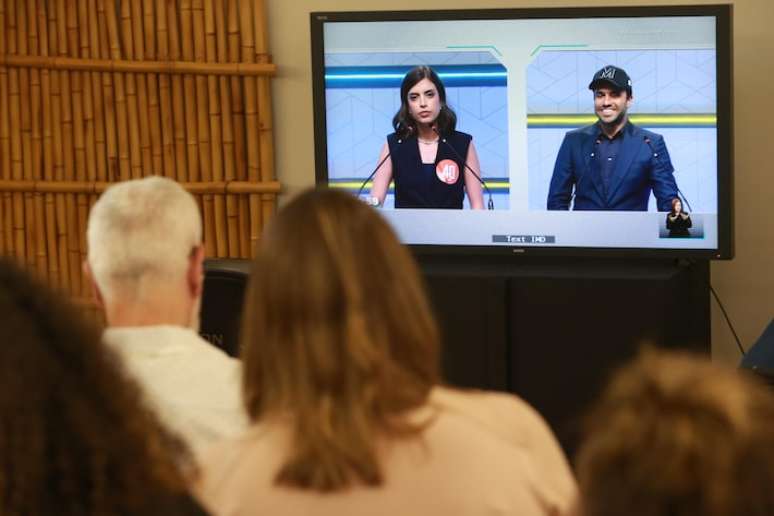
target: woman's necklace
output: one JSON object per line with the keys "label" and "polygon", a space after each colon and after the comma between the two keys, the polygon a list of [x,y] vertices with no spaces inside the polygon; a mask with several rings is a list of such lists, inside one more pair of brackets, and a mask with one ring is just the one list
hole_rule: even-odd
{"label": "woman's necklace", "polygon": [[436,138],[432,140],[425,140],[421,138],[418,137],[417,139],[419,143],[426,145],[432,145],[438,143],[439,139],[437,138]]}

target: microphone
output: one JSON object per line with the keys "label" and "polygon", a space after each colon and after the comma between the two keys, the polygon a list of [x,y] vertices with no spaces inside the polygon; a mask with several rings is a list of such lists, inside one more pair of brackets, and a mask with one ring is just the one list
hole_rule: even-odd
{"label": "microphone", "polygon": [[[645,134],[644,140],[651,150],[654,158],[658,161],[660,161],[659,157],[659,153],[655,150],[654,146],[650,138]],[[690,204],[685,196],[682,192],[677,185],[675,185],[677,189],[678,195],[682,200],[687,206],[689,211],[691,212],[693,211]]]}
{"label": "microphone", "polygon": [[[390,158],[391,154],[389,151],[386,156],[382,159],[371,173],[361,184],[356,195],[359,199],[365,186],[374,176],[388,158]],[[396,128],[396,134],[400,129],[401,127],[405,126],[410,136],[414,132],[414,128],[410,125],[406,124],[402,122],[399,122]],[[375,198],[369,196],[368,204],[374,206],[379,206],[380,204],[378,201],[374,202]],[[397,143],[402,144],[403,140],[398,138]]]}
{"label": "microphone", "polygon": [[487,210],[494,210],[494,205],[491,191],[489,188],[479,175],[472,169],[451,144],[447,142],[446,138],[441,135],[436,127],[432,125],[432,130],[437,134],[441,142],[445,144],[465,167],[470,171],[483,187],[486,191],[488,195]]}
{"label": "microphone", "polygon": [[[389,151],[385,157],[381,160],[375,168],[365,180],[361,184],[358,190],[356,197],[359,199],[366,185],[374,176],[388,158],[390,158],[391,153]],[[375,198],[369,196],[368,204],[374,206],[378,206],[381,204],[378,200],[374,202]]]}

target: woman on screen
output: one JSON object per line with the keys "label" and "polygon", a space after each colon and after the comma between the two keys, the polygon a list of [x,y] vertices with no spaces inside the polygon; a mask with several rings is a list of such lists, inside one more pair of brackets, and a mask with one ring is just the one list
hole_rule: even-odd
{"label": "woman on screen", "polygon": [[319,190],[306,192],[285,206],[271,221],[258,245],[246,301],[242,345],[244,401],[252,426],[243,437],[215,446],[203,462],[202,495],[215,514],[422,515],[502,514],[563,515],[575,502],[576,487],[563,453],[542,418],[523,401],[512,395],[456,390],[439,386],[439,333],[414,260],[379,213],[341,190]]}
{"label": "woman on screen", "polygon": [[682,204],[679,198],[674,198],[671,203],[671,211],[667,214],[666,221],[666,226],[669,231],[669,237],[690,237],[689,227],[690,229],[692,226],[692,222],[689,214],[682,209]]}
{"label": "woman on screen", "polygon": [[383,205],[391,181],[395,182],[395,208],[437,208],[462,209],[465,191],[472,209],[484,209],[479,160],[470,135],[455,130],[456,116],[446,103],[446,95],[444,86],[437,74],[429,66],[419,66],[410,70],[403,79],[400,90],[401,107],[393,119],[394,133],[389,135],[379,157],[380,164],[374,177],[371,195],[374,204]]}

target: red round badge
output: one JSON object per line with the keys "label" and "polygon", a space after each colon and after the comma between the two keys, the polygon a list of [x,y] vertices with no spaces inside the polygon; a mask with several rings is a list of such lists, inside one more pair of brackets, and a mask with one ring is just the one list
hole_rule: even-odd
{"label": "red round badge", "polygon": [[436,167],[436,174],[439,180],[447,184],[452,184],[456,183],[459,177],[459,168],[456,162],[450,159],[444,159],[439,162]]}

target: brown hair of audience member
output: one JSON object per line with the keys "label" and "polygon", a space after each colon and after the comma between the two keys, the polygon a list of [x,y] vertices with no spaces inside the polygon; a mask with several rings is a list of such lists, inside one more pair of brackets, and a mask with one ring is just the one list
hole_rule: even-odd
{"label": "brown hair of audience member", "polygon": [[439,335],[415,262],[378,213],[347,193],[330,190],[314,190],[303,193],[284,207],[269,225],[258,246],[248,294],[243,331],[244,386],[246,407],[252,421],[290,420],[293,429],[289,452],[275,479],[276,483],[321,491],[341,490],[354,482],[378,486],[383,480],[376,451],[377,439],[411,436],[422,430],[423,424],[411,424],[400,415],[423,404],[438,378]]}
{"label": "brown hair of audience member", "polygon": [[650,350],[617,374],[589,421],[587,438],[578,455],[577,469],[584,507],[583,516],[684,516],[771,515],[774,511],[774,397],[765,386],[737,371],[712,364],[709,360],[684,354],[658,352]]}
{"label": "brown hair of audience member", "polygon": [[83,320],[80,313],[46,288],[32,280],[10,261],[0,259],[0,427],[0,513],[7,515],[46,514],[70,515],[139,514],[185,492],[185,482],[178,468],[187,463],[187,452],[179,441],[162,430],[155,416],[141,405],[141,394],[136,385],[126,378],[116,357],[101,344],[99,333]]}

